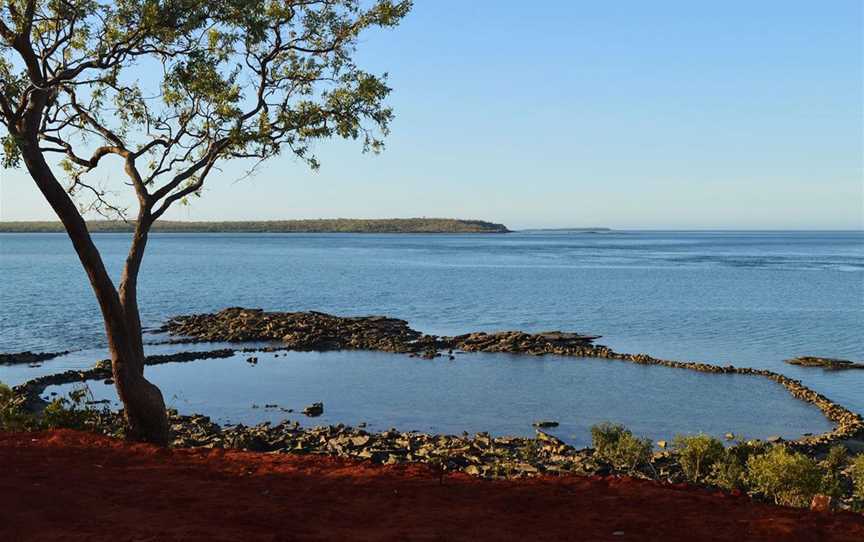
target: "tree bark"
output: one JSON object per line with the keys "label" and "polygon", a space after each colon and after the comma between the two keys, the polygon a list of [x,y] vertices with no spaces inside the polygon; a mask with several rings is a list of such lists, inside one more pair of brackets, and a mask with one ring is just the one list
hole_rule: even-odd
{"label": "tree bark", "polygon": [[[115,383],[119,397],[125,408],[128,438],[166,446],[170,439],[170,429],[163,397],[159,389],[143,377],[144,354],[137,300],[137,278],[150,224],[139,220],[124,270],[120,294],[116,289],[92,240],[84,220],[74,203],[57,180],[39,149],[35,135],[23,126],[21,144],[22,158],[32,178],[63,224],[89,279],[103,316]],[[145,209],[142,213],[150,213]]]}

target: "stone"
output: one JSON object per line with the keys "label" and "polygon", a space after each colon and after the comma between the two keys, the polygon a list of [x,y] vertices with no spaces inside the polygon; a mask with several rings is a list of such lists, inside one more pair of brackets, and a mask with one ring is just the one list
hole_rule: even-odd
{"label": "stone", "polygon": [[666,440],[658,440],[657,442],[657,446],[662,449],[663,449],[667,448],[668,444]]}
{"label": "stone", "polygon": [[558,427],[559,425],[558,421],[544,420],[536,421],[531,425],[537,428],[549,428]]}
{"label": "stone", "polygon": [[367,435],[361,435],[363,436],[358,436],[350,438],[350,442],[353,446],[357,447],[361,447],[367,445],[371,439],[371,437]]}
{"label": "stone", "polygon": [[864,369],[864,363],[856,363],[849,360],[811,356],[803,356],[785,360],[789,364],[805,367],[820,367],[833,370],[852,369]]}
{"label": "stone", "polygon": [[831,511],[834,507],[834,501],[831,496],[820,494],[816,494],[813,498],[810,505],[810,510],[820,512],[827,512]]}
{"label": "stone", "polygon": [[305,409],[301,412],[305,415],[311,417],[316,417],[322,415],[324,410],[324,406],[322,402],[318,402],[304,408]]}
{"label": "stone", "polygon": [[470,475],[477,476],[481,474],[480,468],[478,466],[474,465],[469,465],[462,471]]}

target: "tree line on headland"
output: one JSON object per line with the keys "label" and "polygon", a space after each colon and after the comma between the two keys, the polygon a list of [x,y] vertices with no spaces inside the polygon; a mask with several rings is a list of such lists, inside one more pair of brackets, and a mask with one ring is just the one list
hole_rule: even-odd
{"label": "tree line on headland", "polygon": [[[338,219],[283,220],[273,221],[159,221],[153,224],[152,231],[170,233],[383,233],[506,233],[510,231],[505,225],[485,221],[438,218],[370,219]],[[0,226],[0,233],[38,233],[65,232],[63,225],[59,222],[47,221],[1,221]],[[133,232],[135,228],[135,221],[105,220],[87,222],[87,229],[93,233],[114,233]]]}

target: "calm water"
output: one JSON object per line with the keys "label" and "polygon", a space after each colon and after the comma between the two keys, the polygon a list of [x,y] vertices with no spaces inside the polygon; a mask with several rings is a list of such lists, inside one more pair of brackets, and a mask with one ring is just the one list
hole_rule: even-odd
{"label": "calm water", "polygon": [[[406,319],[418,330],[434,333],[459,333],[471,330],[523,329],[529,331],[560,329],[603,335],[601,342],[617,350],[778,370],[859,411],[864,411],[864,372],[835,373],[789,367],[782,359],[809,354],[864,360],[864,232],[695,233],[691,232],[619,232],[604,234],[530,233],[499,235],[153,235],[141,276],[141,305],[144,324],[156,327],[168,315],[216,310],[238,305],[278,310],[317,310],[339,314],[385,314]],[[686,430],[692,420],[715,423],[725,431],[748,415],[767,433],[819,429],[818,413],[780,397],[775,404],[760,384],[715,383],[727,377],[671,372],[662,387],[643,371],[612,370],[603,363],[591,377],[587,365],[535,360],[443,364],[438,372],[421,370],[401,356],[383,358],[331,355],[280,366],[280,384],[290,396],[309,386],[320,401],[335,395],[312,383],[348,363],[353,369],[350,389],[341,391],[357,416],[382,426],[405,424],[406,429],[450,428],[458,410],[465,430],[475,430],[497,418],[501,429],[514,432],[535,414],[526,410],[518,397],[537,396],[550,403],[550,415],[573,425],[562,430],[578,432],[595,413],[632,413],[632,425],[658,426],[648,407],[662,398],[688,413],[674,422]],[[39,371],[89,364],[104,353],[99,311],[68,241],[60,234],[0,234],[0,351],[83,349],[40,369],[0,368],[0,380],[15,381]],[[243,422],[241,414],[224,405],[229,393],[208,382],[209,392],[193,389],[205,373],[222,382],[230,372],[210,361],[147,369],[162,386],[178,385],[191,399],[200,393],[218,416]],[[117,277],[129,236],[102,234],[95,237],[111,270]],[[398,409],[362,400],[398,364],[401,378],[387,380]],[[608,400],[582,415],[575,397],[598,394]],[[266,403],[263,378],[237,404]],[[473,394],[472,380],[498,382],[498,394]],[[403,381],[415,374],[425,395]],[[629,391],[620,397],[606,390],[613,385]],[[703,404],[709,388],[718,402]],[[769,420],[787,419],[777,428]],[[269,370],[259,365],[257,376]]]}
{"label": "calm water", "polygon": [[[818,410],[790,398],[783,388],[763,379],[734,375],[722,375],[712,379],[693,372],[592,359],[565,358],[549,356],[541,358],[500,354],[466,354],[457,356],[457,361],[416,359],[381,352],[337,352],[317,353],[295,352],[275,359],[272,354],[260,354],[255,367],[245,362],[247,356],[150,367],[148,375],[162,390],[168,404],[185,413],[206,412],[219,422],[253,424],[262,421],[296,420],[306,425],[366,422],[371,430],[384,430],[392,426],[405,430],[454,434],[488,431],[494,434],[533,435],[532,421],[555,420],[561,425],[548,431],[576,445],[588,445],[590,425],[610,419],[623,423],[638,434],[658,439],[669,439],[676,433],[705,431],[720,437],[730,430],[747,436],[796,438],[805,432],[822,432],[831,427]],[[117,401],[114,388],[99,381],[87,383],[94,398]],[[324,416],[312,419],[299,414],[303,407],[319,400],[325,404]],[[75,385],[48,388],[47,392],[68,393]]]}

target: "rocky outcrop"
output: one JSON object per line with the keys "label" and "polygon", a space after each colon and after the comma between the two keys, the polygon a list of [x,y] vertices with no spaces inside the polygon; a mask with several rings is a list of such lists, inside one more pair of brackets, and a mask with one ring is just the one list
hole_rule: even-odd
{"label": "rocky outcrop", "polygon": [[847,360],[832,358],[828,358],[809,356],[803,356],[785,360],[788,364],[806,367],[819,367],[832,370],[859,369],[864,369],[864,363],[857,363]]}
{"label": "rocky outcrop", "polygon": [[216,313],[174,317],[160,329],[174,335],[180,335],[198,342],[213,341],[242,342],[255,341],[280,341],[284,348],[295,350],[317,350],[362,349],[395,352],[414,352],[423,335],[410,328],[405,321],[381,316],[351,317],[340,317],[317,312],[279,313],[268,313],[258,309],[229,308]]}
{"label": "rocky outcrop", "polygon": [[37,353],[26,351],[25,352],[11,353],[0,353],[0,365],[31,364],[36,364],[70,353],[67,351],[57,352]]}

